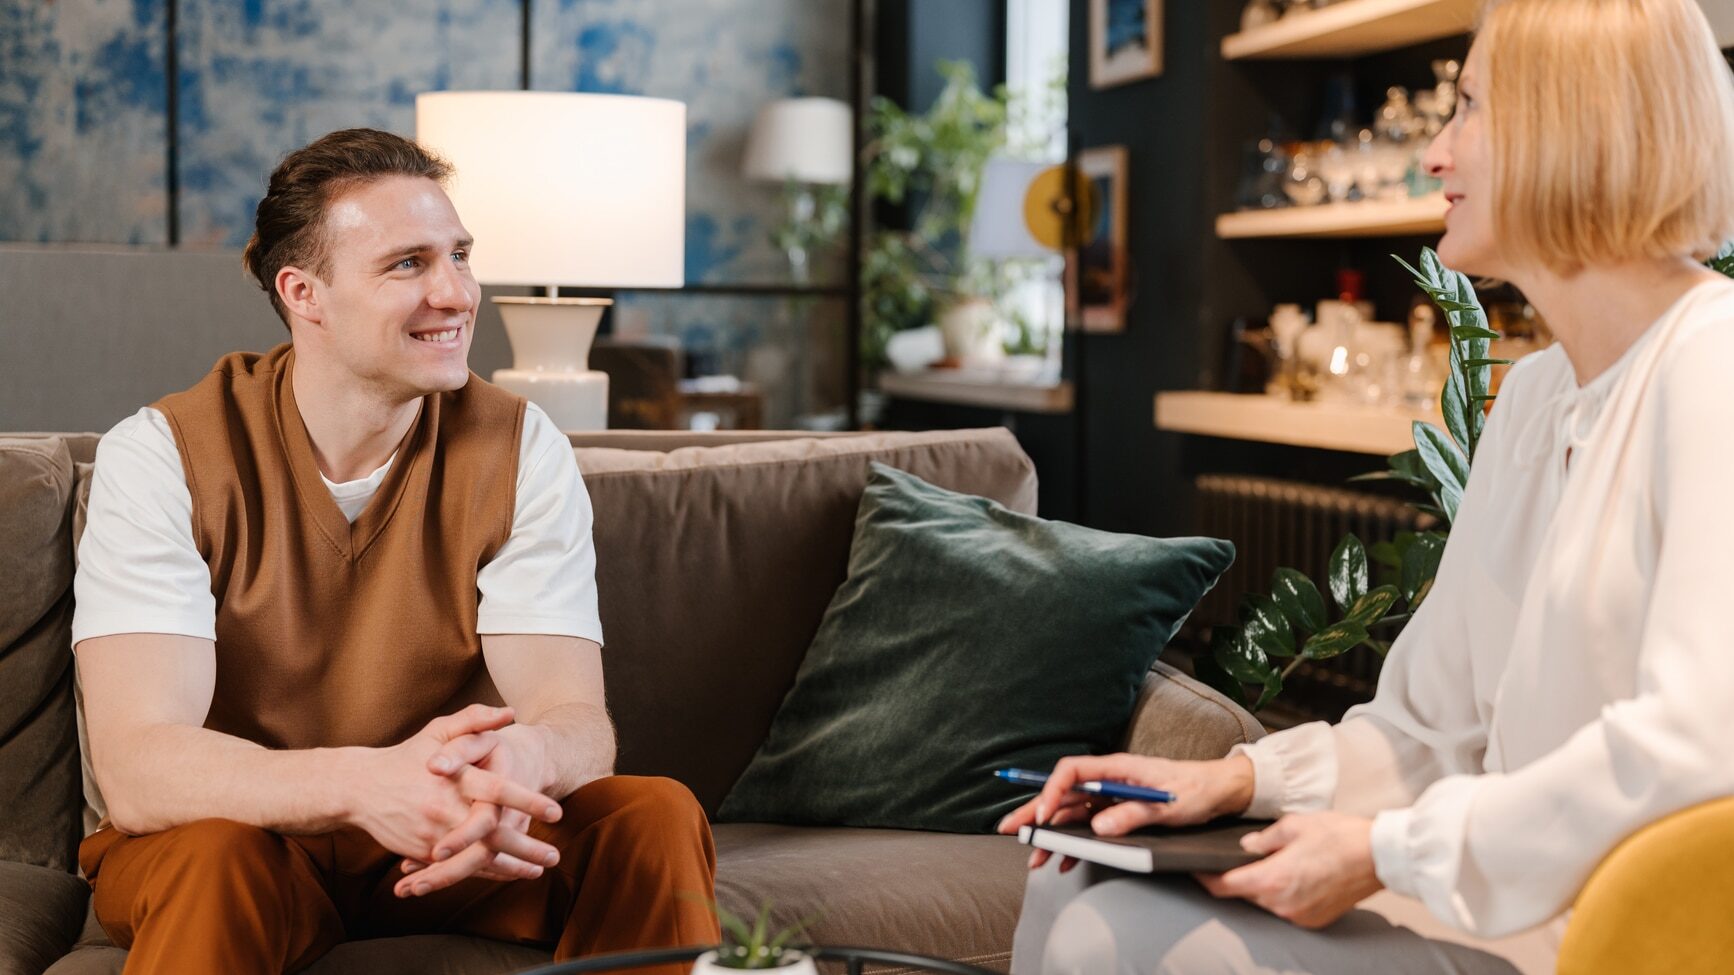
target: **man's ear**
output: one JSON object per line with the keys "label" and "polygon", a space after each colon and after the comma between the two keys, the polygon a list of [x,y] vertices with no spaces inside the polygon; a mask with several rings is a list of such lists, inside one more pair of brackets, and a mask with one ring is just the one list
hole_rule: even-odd
{"label": "man's ear", "polygon": [[319,281],[310,272],[292,265],[287,265],[278,270],[274,283],[277,294],[289,313],[296,317],[317,324],[323,324],[323,312],[318,289]]}

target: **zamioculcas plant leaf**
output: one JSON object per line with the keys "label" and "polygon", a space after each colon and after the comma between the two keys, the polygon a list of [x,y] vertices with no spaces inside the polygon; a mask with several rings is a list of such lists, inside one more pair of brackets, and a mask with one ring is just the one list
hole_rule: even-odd
{"label": "zamioculcas plant leaf", "polygon": [[1329,585],[1332,596],[1339,609],[1347,610],[1359,600],[1366,591],[1369,583],[1368,564],[1365,548],[1359,538],[1351,534],[1345,536],[1331,556],[1329,563]]}
{"label": "zamioculcas plant leaf", "polygon": [[1324,601],[1313,581],[1297,570],[1289,569],[1278,569],[1273,578],[1273,594],[1276,602],[1290,622],[1299,631],[1315,631],[1324,625],[1325,615]]}

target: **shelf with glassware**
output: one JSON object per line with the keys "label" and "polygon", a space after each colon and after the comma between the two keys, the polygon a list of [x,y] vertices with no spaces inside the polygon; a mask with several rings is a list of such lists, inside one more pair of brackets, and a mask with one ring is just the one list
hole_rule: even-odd
{"label": "shelf with glassware", "polygon": [[1376,53],[1467,33],[1471,28],[1481,0],[1341,0],[1322,6],[1310,0],[1253,0],[1247,6],[1240,32],[1224,38],[1220,47],[1226,60],[1259,59],[1347,58]]}
{"label": "shelf with glassware", "polygon": [[1222,239],[1277,238],[1353,238],[1433,234],[1443,233],[1447,205],[1441,193],[1433,193],[1423,196],[1390,201],[1349,202],[1312,206],[1236,212],[1219,216],[1216,221],[1217,236]]}
{"label": "shelf with glassware", "polygon": [[1414,447],[1412,425],[1417,420],[1439,424],[1436,411],[1400,406],[1365,405],[1347,402],[1299,402],[1271,395],[1197,391],[1159,392],[1155,398],[1155,427],[1166,431],[1385,456]]}
{"label": "shelf with glassware", "polygon": [[1219,216],[1215,225],[1219,239],[1273,238],[1376,237],[1443,233],[1447,207],[1438,182],[1423,169],[1423,154],[1454,111],[1460,61],[1442,58],[1431,63],[1436,83],[1411,95],[1408,89],[1392,85],[1369,126],[1361,128],[1347,105],[1327,123],[1331,139],[1283,142],[1267,137],[1248,147],[1236,199],[1237,211]]}
{"label": "shelf with glassware", "polygon": [[[1449,348],[1436,307],[1418,299],[1411,308],[1407,327],[1373,321],[1371,302],[1334,299],[1320,301],[1311,313],[1296,304],[1277,305],[1266,329],[1238,334],[1242,352],[1252,356],[1250,362],[1231,357],[1228,391],[1162,393],[1157,395],[1155,422],[1158,429],[1226,438],[1386,455],[1413,447],[1411,428],[1416,420],[1438,423],[1438,402],[1449,368]],[[1489,357],[1514,361],[1552,344],[1551,332],[1527,302],[1490,296],[1485,305],[1489,326],[1504,336],[1490,346]],[[1339,271],[1338,291],[1354,294],[1362,285],[1358,272]],[[1489,380],[1495,394],[1509,369],[1496,365]]]}

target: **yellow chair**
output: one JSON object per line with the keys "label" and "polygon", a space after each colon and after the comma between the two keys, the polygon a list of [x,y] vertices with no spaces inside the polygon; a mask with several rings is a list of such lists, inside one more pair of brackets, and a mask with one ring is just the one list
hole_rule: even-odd
{"label": "yellow chair", "polygon": [[1634,975],[1651,972],[1678,975],[1734,972],[1734,798],[1724,798],[1684,810],[1644,828],[1618,845],[1590,876],[1577,900],[1561,945],[1557,971],[1562,975]]}

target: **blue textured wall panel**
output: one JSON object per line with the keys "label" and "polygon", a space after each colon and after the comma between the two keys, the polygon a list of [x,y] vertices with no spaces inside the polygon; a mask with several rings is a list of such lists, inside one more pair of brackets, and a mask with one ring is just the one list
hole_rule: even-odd
{"label": "blue textured wall panel", "polygon": [[[284,153],[332,129],[365,124],[411,135],[416,92],[452,88],[513,89],[519,84],[522,0],[400,0],[391,4],[334,0],[179,0],[177,39],[179,118],[179,218],[183,243],[239,247],[246,239],[267,175]],[[848,96],[849,0],[532,0],[532,84],[539,89],[640,94],[678,99],[688,104],[687,280],[692,283],[787,280],[787,262],[767,241],[781,207],[776,187],[749,182],[738,172],[744,140],[754,114],[764,102],[796,95]],[[0,0],[0,240],[164,243],[166,235],[166,0]],[[642,305],[650,327],[717,350],[730,367],[771,329],[766,303],[691,299]]]}
{"label": "blue textured wall panel", "polygon": [[283,154],[333,129],[366,125],[413,137],[415,93],[432,89],[515,89],[519,82],[521,13],[520,0],[396,0],[390,3],[307,0],[180,0],[178,47],[181,230],[184,243],[240,246],[247,239],[266,178]]}
{"label": "blue textured wall panel", "polygon": [[0,240],[153,244],[166,243],[166,19],[163,0],[86,0],[76,3],[35,0],[0,0]]}
{"label": "blue textured wall panel", "polygon": [[751,183],[739,174],[746,133],[760,105],[790,96],[849,97],[850,9],[846,0],[532,0],[532,86],[538,89],[648,95],[682,100],[688,105],[686,278],[689,283],[787,280],[787,262],[767,241],[780,205],[777,188]]}

